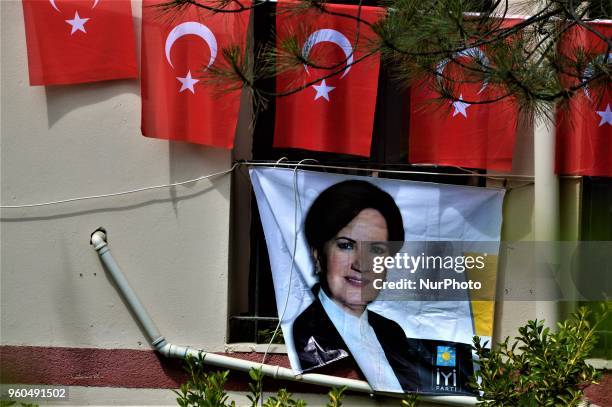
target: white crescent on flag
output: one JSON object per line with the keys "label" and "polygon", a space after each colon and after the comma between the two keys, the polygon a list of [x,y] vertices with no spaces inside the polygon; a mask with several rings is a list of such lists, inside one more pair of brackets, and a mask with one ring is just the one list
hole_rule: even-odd
{"label": "white crescent on flag", "polygon": [[[351,68],[351,66],[354,60],[353,53],[353,47],[351,43],[345,35],[338,31],[333,29],[321,29],[312,33],[305,42],[303,47],[302,54],[304,58],[307,58],[312,48],[317,44],[323,42],[330,42],[339,46],[345,54],[346,60],[346,67],[340,78],[342,78],[347,75]],[[304,65],[305,70],[308,74],[308,67]]]}
{"label": "white crescent on flag", "polygon": [[174,68],[170,55],[172,47],[177,40],[186,35],[196,35],[206,42],[210,50],[210,58],[207,67],[210,67],[215,61],[217,53],[217,41],[212,31],[206,26],[198,22],[185,22],[176,26],[168,35],[165,44],[165,54],[167,61],[172,68]]}
{"label": "white crescent on flag", "polygon": [[[470,57],[481,62],[485,66],[489,66],[489,60],[482,50],[478,48],[474,47],[453,54],[452,59],[463,57]],[[437,80],[440,80],[444,70],[451,59],[444,59],[437,65],[436,70],[438,76]],[[485,90],[488,85],[488,81],[485,79],[481,88],[478,93],[479,94]]]}
{"label": "white crescent on flag", "polygon": [[[49,1],[51,5],[56,11],[60,12],[60,11],[55,1],[56,0],[49,0]],[[92,9],[96,7],[98,4],[100,0],[94,0],[94,5],[93,3]]]}

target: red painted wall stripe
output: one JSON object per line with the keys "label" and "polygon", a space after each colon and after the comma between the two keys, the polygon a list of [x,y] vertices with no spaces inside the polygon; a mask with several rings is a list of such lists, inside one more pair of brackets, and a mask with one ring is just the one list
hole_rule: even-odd
{"label": "red painted wall stripe", "polygon": [[[167,358],[151,350],[50,347],[11,346],[0,346],[0,381],[7,384],[14,383],[106,387],[141,388],[178,388],[187,378],[180,360]],[[327,392],[326,388],[292,382],[273,380],[266,380],[266,390],[272,390],[283,387],[295,392]],[[248,374],[232,371],[226,387],[229,390],[247,390]],[[289,361],[286,355],[273,354],[267,357],[267,363],[289,368]],[[236,358],[261,362],[263,353],[232,353],[226,355]],[[320,373],[334,374],[342,377],[359,378],[355,371],[345,369]],[[210,370],[219,370],[215,366]]]}

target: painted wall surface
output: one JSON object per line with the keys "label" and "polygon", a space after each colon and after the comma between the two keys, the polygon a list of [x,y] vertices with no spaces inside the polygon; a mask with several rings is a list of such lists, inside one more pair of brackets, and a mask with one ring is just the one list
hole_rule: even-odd
{"label": "painted wall surface", "polygon": [[[507,182],[506,186],[507,190],[505,198],[503,212],[502,241],[509,242],[535,241],[533,229],[534,219],[534,185],[530,182],[517,180]],[[560,178],[560,217],[559,221],[561,234],[559,240],[576,241],[580,239],[580,214],[581,180],[577,178]],[[518,327],[524,325],[526,321],[537,317],[537,303],[530,301],[505,301],[496,303],[495,328],[495,339],[499,340],[508,336],[512,337],[516,335]],[[509,256],[503,260],[500,266],[498,290],[504,285],[504,281],[513,279],[518,272],[532,266],[524,263],[526,259],[519,256],[513,256],[509,250]],[[566,318],[574,309],[574,302],[557,303],[560,318]],[[501,186],[499,181],[489,181],[488,186]]]}
{"label": "painted wall surface", "polygon": [[[108,228],[110,246],[116,259],[161,330],[172,341],[222,351],[226,332],[230,175],[195,184],[117,197],[38,208],[2,210],[1,282],[2,344],[56,346],[149,349],[145,339],[105,274],[96,254],[89,245],[89,235],[98,225]],[[108,193],[185,180],[226,169],[231,166],[231,151],[145,138],[140,135],[140,101],[138,80],[118,81],[72,86],[30,87],[28,83],[25,37],[21,1],[1,1],[2,29],[1,203],[9,205],[43,202],[81,196]],[[140,25],[140,3],[133,2],[133,8],[138,30]]]}

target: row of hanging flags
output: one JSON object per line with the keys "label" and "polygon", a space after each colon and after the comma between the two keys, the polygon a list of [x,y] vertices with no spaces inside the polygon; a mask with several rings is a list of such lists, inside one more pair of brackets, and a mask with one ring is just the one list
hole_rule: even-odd
{"label": "row of hanging flags", "polygon": [[[276,99],[274,147],[303,149],[370,157],[380,62],[378,55],[368,56],[367,44],[374,36],[369,26],[338,14],[358,16],[370,24],[385,16],[383,8],[347,5],[325,4],[333,14],[315,12],[291,13],[289,0],[281,0],[277,6],[276,26],[278,42],[288,35],[297,35],[303,54],[316,61],[326,60],[331,65],[342,63],[337,73],[306,66],[287,70],[276,77],[276,92],[285,95]],[[185,6],[180,12],[164,16],[157,5],[163,4],[163,0],[143,0],[141,55],[142,132],[144,136],[232,149],[240,105],[240,89],[222,93],[214,91],[198,77],[202,67],[213,68],[223,65],[223,49],[233,44],[245,49],[250,12],[214,13],[194,5]],[[130,0],[23,0],[31,85],[60,85],[137,77],[136,46]],[[427,81],[411,87],[410,102],[409,162],[417,164],[431,164],[511,171],[518,115],[517,106],[510,98],[488,104],[474,103],[500,93],[486,82],[461,84],[459,99],[442,108],[430,101],[438,96]],[[586,87],[571,100],[569,109],[559,111],[557,119],[557,172],[564,174],[612,176],[612,95],[609,87],[599,96]],[[586,50],[605,58],[606,43],[590,31],[577,27],[569,31],[562,52],[572,55],[575,51]],[[472,48],[457,54],[455,58],[475,58],[487,64],[486,49]],[[437,67],[438,74],[449,75],[459,64],[442,59]],[[595,22],[596,29],[609,38],[612,34],[612,24]]]}

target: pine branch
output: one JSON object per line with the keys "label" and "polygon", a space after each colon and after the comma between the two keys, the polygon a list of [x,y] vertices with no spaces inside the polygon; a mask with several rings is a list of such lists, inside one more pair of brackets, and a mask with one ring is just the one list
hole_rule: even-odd
{"label": "pine branch", "polygon": [[[270,1],[271,0],[258,0],[249,6],[245,6],[238,0],[214,0],[206,1],[206,3],[195,0],[172,0],[165,3],[161,3],[154,6],[159,8],[161,11],[165,12],[182,11],[187,7],[191,6],[210,11],[214,13],[239,13],[251,10]],[[231,6],[235,4],[235,8]]]}

